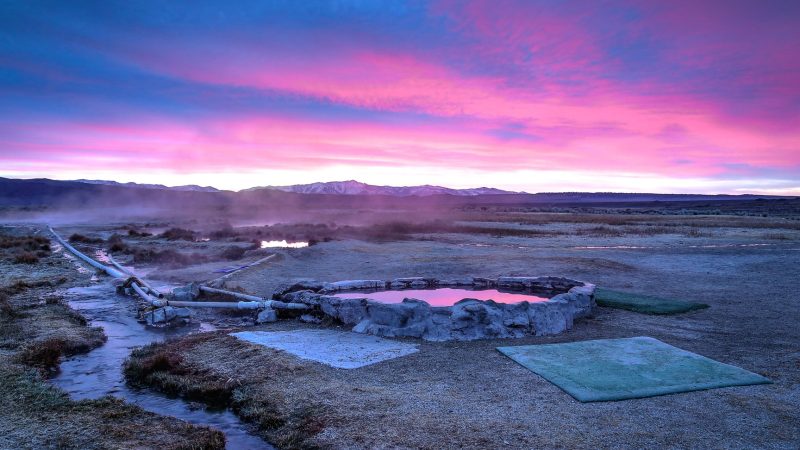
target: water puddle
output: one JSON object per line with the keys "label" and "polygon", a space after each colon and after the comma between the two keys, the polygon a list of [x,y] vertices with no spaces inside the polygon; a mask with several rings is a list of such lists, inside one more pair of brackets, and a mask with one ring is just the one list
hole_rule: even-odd
{"label": "water puddle", "polygon": [[225,433],[228,448],[243,449],[269,449],[274,448],[261,439],[248,433],[247,429],[230,410],[207,410],[201,405],[166,396],[149,390],[139,390],[126,385],[121,366],[133,348],[194,332],[214,330],[213,326],[205,324],[173,328],[148,328],[136,321],[136,304],[131,299],[114,294],[114,288],[107,283],[86,287],[67,290],[67,301],[72,308],[79,311],[90,320],[92,326],[101,326],[108,337],[106,344],[86,354],[74,356],[62,362],[59,374],[50,381],[57,386],[69,393],[73,399],[92,399],[110,395],[120,398],[155,413],[176,417],[193,424],[210,426]]}
{"label": "water puddle", "polygon": [[511,244],[493,244],[471,243],[459,243],[458,246],[465,247],[494,247],[524,249],[546,249],[553,248],[558,249],[562,248],[574,250],[637,250],[641,249],[648,250],[665,250],[689,248],[694,249],[757,248],[773,248],[777,247],[783,250],[797,250],[797,248],[785,248],[786,244],[772,243],[738,243],[716,244],[700,244],[654,245],[595,245],[573,246],[564,247],[548,245],[538,246],[522,246]]}
{"label": "water puddle", "polygon": [[[762,243],[752,243],[748,244],[718,244],[696,245],[681,245],[678,247],[687,248],[728,248],[751,247],[767,247],[776,245],[778,244]],[[569,247],[573,249],[647,249],[670,248],[666,246],[644,246],[622,245],[611,245],[609,246],[581,246]]]}
{"label": "water puddle", "polygon": [[437,289],[418,289],[370,291],[336,293],[335,297],[346,298],[368,298],[383,303],[400,303],[406,298],[412,298],[422,300],[435,307],[450,306],[463,299],[468,298],[483,300],[492,300],[498,303],[504,303],[511,304],[525,301],[530,302],[538,302],[547,301],[549,297],[520,292],[502,292],[494,289],[476,290],[449,288],[441,288]]}
{"label": "water puddle", "polygon": [[261,241],[260,248],[264,249],[267,248],[302,248],[310,246],[308,242],[288,242],[285,240],[272,240],[268,241]]}

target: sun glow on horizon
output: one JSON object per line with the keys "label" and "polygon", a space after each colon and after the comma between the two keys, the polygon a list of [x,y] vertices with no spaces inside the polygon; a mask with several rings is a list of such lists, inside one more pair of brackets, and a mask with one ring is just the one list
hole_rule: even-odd
{"label": "sun glow on horizon", "polygon": [[800,41],[800,4],[778,6],[770,3],[678,0],[659,6],[624,0],[611,7],[582,3],[578,18],[573,2],[508,1],[350,2],[331,4],[273,3],[247,0],[229,5],[201,1],[191,6],[150,1],[116,8],[78,8],[58,2],[43,7],[10,1],[0,6],[0,37],[9,44],[0,48],[0,112],[0,176],[19,178],[94,179],[170,185],[194,184],[234,190],[267,185],[285,185],[354,179],[371,184],[401,186],[429,184],[455,188],[492,187],[515,191],[578,191],[680,193],[752,193],[797,195],[800,170],[800,64],[792,43]]}

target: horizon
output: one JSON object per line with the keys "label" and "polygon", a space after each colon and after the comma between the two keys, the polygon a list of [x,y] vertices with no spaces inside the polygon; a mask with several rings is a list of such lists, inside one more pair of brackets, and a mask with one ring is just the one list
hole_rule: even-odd
{"label": "horizon", "polygon": [[130,4],[4,2],[0,7],[0,91],[5,99],[0,106],[0,176],[11,178],[87,179],[173,186],[196,185],[236,191],[259,186],[282,186],[355,179],[378,187],[432,185],[458,189],[484,187],[527,192],[602,192],[672,194],[800,195],[800,61],[798,57],[800,4],[796,2],[672,2],[660,6],[624,0],[613,5],[517,1],[502,2],[441,0],[426,2],[331,2],[309,3],[245,1],[224,5],[201,1],[188,6],[150,2]]}
{"label": "horizon", "polygon": [[[23,181],[34,181],[38,180],[68,182],[75,182],[87,184],[100,184],[117,183],[122,186],[133,185],[145,187],[151,186],[162,187],[168,189],[187,187],[210,188],[220,192],[239,192],[258,189],[278,189],[321,184],[356,183],[372,187],[385,188],[427,187],[457,190],[484,189],[498,189],[491,186],[470,186],[463,188],[455,188],[447,186],[427,184],[423,185],[404,185],[372,184],[353,179],[306,183],[293,185],[268,185],[252,186],[240,189],[224,189],[209,185],[169,185],[161,183],[148,183],[126,182],[111,180],[87,179],[60,179],[39,177],[35,178],[17,178],[0,176],[2,178]],[[665,192],[631,191],[538,191],[534,192],[522,191],[504,191],[502,195],[536,195],[559,194],[609,194],[632,195],[672,195],[695,196],[749,196],[772,197],[787,197],[798,198],[800,195],[790,194],[782,195],[778,194],[740,193],[712,193],[690,192],[683,193]],[[498,195],[496,194],[481,194],[485,195]],[[351,194],[338,194],[342,196]],[[302,194],[304,192],[295,192]]]}

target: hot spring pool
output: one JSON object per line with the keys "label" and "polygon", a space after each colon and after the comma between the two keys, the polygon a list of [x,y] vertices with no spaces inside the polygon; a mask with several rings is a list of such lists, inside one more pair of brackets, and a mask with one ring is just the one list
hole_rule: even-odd
{"label": "hot spring pool", "polygon": [[451,306],[463,299],[467,298],[485,301],[492,300],[498,303],[511,304],[523,302],[541,302],[549,300],[549,296],[539,296],[524,292],[503,292],[493,289],[476,290],[452,288],[439,288],[437,289],[419,289],[389,290],[365,292],[346,292],[336,293],[335,296],[346,299],[368,298],[381,303],[391,304],[400,303],[407,298],[422,300],[435,307],[442,307]]}
{"label": "hot spring pool", "polygon": [[286,286],[284,290],[276,292],[274,298],[285,302],[306,304],[311,314],[324,315],[352,327],[352,331],[386,337],[416,337],[431,341],[466,340],[557,334],[572,328],[574,319],[590,315],[595,304],[593,284],[561,277],[545,276],[536,277],[515,276],[498,278],[470,277],[443,279],[428,277],[408,277],[389,279],[363,279],[328,282],[305,280]]}

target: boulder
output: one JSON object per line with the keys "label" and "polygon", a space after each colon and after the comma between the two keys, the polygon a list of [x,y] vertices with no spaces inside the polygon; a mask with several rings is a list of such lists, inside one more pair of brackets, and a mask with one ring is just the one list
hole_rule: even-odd
{"label": "boulder", "polygon": [[357,299],[345,299],[333,296],[319,296],[319,302],[320,309],[326,314],[348,325],[355,325],[362,321],[366,315],[367,298]]}
{"label": "boulder", "polygon": [[277,299],[287,294],[299,291],[309,291],[316,292],[323,289],[323,283],[321,282],[309,279],[301,279],[279,286],[273,293],[273,298]]}
{"label": "boulder", "polygon": [[158,308],[148,311],[144,313],[144,319],[147,324],[151,326],[157,325],[164,324],[179,316],[177,315],[176,308],[169,306],[163,306],[165,307]]}
{"label": "boulder", "polygon": [[258,324],[275,322],[278,320],[276,311],[270,308],[266,308],[258,313],[256,321]]}
{"label": "boulder", "polygon": [[474,286],[474,282],[473,278],[469,277],[464,278],[448,279],[441,280],[437,280],[436,284],[440,287],[457,286]]}
{"label": "boulder", "polygon": [[176,288],[172,291],[172,299],[176,301],[194,301],[200,296],[199,284],[195,283],[189,283],[191,284],[182,287]]}
{"label": "boulder", "polygon": [[326,293],[331,292],[354,290],[383,289],[387,288],[387,283],[382,280],[346,280],[330,283],[324,283],[321,291]]}
{"label": "boulder", "polygon": [[281,297],[279,297],[280,300],[289,303],[301,303],[313,306],[319,305],[319,300],[322,295],[310,290],[303,290],[285,294]]}
{"label": "boulder", "polygon": [[319,318],[313,315],[309,314],[302,314],[299,318],[300,321],[307,323],[318,324],[322,322],[323,321]]}

